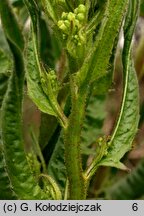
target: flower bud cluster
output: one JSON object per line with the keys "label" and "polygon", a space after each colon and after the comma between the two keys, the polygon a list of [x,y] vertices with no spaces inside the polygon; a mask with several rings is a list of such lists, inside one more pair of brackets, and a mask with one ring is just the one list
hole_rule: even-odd
{"label": "flower bud cluster", "polygon": [[82,34],[81,30],[85,22],[86,18],[86,9],[85,5],[81,4],[74,10],[73,14],[72,12],[67,13],[65,12],[62,13],[61,20],[58,21],[58,24],[59,30],[60,28],[63,33],[63,38],[66,39],[67,39],[70,34],[71,34],[73,40],[75,44],[80,45],[84,42],[84,31]]}
{"label": "flower bud cluster", "polygon": [[56,72],[54,70],[50,70],[47,74],[47,75],[50,80],[52,88],[55,93],[56,94],[57,94],[60,86],[59,85],[57,78]]}
{"label": "flower bud cluster", "polygon": [[34,176],[38,176],[40,172],[40,164],[37,159],[36,155],[33,153],[28,153],[27,156],[27,160],[29,165],[31,169],[31,171]]}

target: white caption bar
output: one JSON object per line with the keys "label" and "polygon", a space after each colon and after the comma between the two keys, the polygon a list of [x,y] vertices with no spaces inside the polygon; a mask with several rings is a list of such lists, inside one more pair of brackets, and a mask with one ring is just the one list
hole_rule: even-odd
{"label": "white caption bar", "polygon": [[88,215],[93,216],[93,215],[98,216],[144,216],[144,201],[142,200],[133,200],[123,201],[101,200],[86,200],[82,201],[78,200],[72,201],[69,200],[65,201],[48,201],[50,200],[44,201],[37,200],[35,201],[16,201],[6,200],[8,201],[1,200],[0,203],[0,216],[13,216],[11,215],[18,216],[48,216],[46,215],[52,216],[56,215],[57,216],[62,216],[71,215],[69,216],[77,215],[81,216],[85,215],[86,216]]}

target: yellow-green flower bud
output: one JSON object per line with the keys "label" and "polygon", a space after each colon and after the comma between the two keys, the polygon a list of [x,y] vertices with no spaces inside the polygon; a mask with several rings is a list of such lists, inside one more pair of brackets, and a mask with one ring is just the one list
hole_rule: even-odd
{"label": "yellow-green flower bud", "polygon": [[69,20],[65,20],[64,23],[69,29],[70,26],[70,21]]}
{"label": "yellow-green flower bud", "polygon": [[58,21],[58,26],[62,31],[66,32],[67,31],[67,27],[64,23],[64,21],[60,21],[62,20]]}
{"label": "yellow-green flower bud", "polygon": [[86,9],[85,5],[81,4],[78,6],[78,8],[77,12],[80,13],[86,13]]}
{"label": "yellow-green flower bud", "polygon": [[59,20],[58,23],[58,27],[62,25],[63,24],[63,20]]}
{"label": "yellow-green flower bud", "polygon": [[75,15],[76,14],[78,13],[78,9],[77,7],[74,11]]}
{"label": "yellow-green flower bud", "polygon": [[76,15],[76,19],[80,21],[84,21],[85,19],[85,15],[83,13],[79,13]]}
{"label": "yellow-green flower bud", "polygon": [[49,73],[51,76],[52,77],[56,77],[56,72],[54,70],[50,70]]}
{"label": "yellow-green flower bud", "polygon": [[69,13],[68,14],[67,18],[69,21],[73,21],[75,18],[75,14],[71,12]]}
{"label": "yellow-green flower bud", "polygon": [[67,19],[68,13],[64,12],[63,12],[61,17],[63,20]]}

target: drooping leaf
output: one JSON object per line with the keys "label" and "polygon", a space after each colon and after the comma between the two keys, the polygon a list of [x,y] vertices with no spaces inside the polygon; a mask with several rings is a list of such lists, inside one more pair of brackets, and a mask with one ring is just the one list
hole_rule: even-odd
{"label": "drooping leaf", "polygon": [[8,58],[4,53],[4,52],[0,50],[0,191],[1,191],[0,195],[0,199],[16,199],[16,195],[15,197],[13,190],[12,192],[12,186],[9,179],[8,175],[4,158],[3,151],[3,147],[1,133],[1,108],[4,96],[7,89],[8,81],[10,75],[9,73],[11,68],[11,64],[9,59]]}
{"label": "drooping leaf", "polygon": [[126,21],[124,28],[124,32],[125,40],[122,59],[123,59],[123,76],[124,82],[123,97],[119,116],[116,125],[109,143],[109,148],[107,156],[100,161],[100,165],[109,166],[114,166],[120,168],[124,168],[124,166],[120,163],[120,159],[124,156],[125,153],[131,149],[132,143],[134,138],[137,131],[138,124],[139,120],[139,94],[137,77],[131,57],[131,46],[132,36],[134,31],[137,18],[138,15],[139,1],[133,0],[130,4],[129,10],[127,14]]}
{"label": "drooping leaf", "polygon": [[2,106],[2,141],[3,147],[2,149],[8,174],[13,190],[19,199],[46,199],[47,197],[36,182],[30,170],[26,157],[24,150],[23,138],[22,133],[22,102],[23,96],[24,74],[24,63],[23,59],[24,41],[23,36],[20,30],[19,25],[11,7],[8,0],[1,2],[0,7],[0,13],[3,26],[5,33],[6,38],[9,44],[13,57],[14,65],[13,69],[13,73],[11,74],[7,90]]}
{"label": "drooping leaf", "polygon": [[10,72],[12,66],[11,62],[9,58],[4,52],[5,51],[0,50],[0,189],[1,193],[0,194],[0,199],[17,199],[12,189],[12,184],[11,186],[10,180],[8,175],[4,158],[3,151],[3,147],[1,133],[2,133],[1,128],[1,123],[2,125],[1,118],[1,108],[2,104],[5,94],[5,93],[7,89],[9,77],[11,73]]}

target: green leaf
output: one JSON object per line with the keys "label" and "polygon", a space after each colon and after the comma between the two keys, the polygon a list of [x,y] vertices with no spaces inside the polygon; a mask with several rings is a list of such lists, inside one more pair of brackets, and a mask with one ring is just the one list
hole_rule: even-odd
{"label": "green leaf", "polygon": [[86,110],[86,114],[82,131],[81,138],[81,148],[82,154],[88,155],[92,154],[95,155],[95,150],[93,149],[91,149],[92,144],[94,144],[99,136],[102,135],[102,128],[104,119],[106,115],[104,108],[105,108],[105,96],[103,95],[93,95],[92,97],[91,95],[89,102],[88,101],[88,106]]}
{"label": "green leaf", "polygon": [[1,49],[0,52],[0,107],[1,109],[2,102],[7,88],[8,82],[8,81],[10,74],[11,67],[12,65],[10,60]]}
{"label": "green leaf", "polygon": [[137,131],[138,124],[139,120],[139,105],[138,107],[139,102],[139,98],[138,83],[135,71],[132,62],[129,62],[126,80],[126,84],[125,85],[123,99],[120,113],[119,118],[115,127],[112,137],[110,141],[110,148],[108,154],[108,156],[100,162],[100,165],[115,166],[117,167],[118,165],[119,160],[123,157],[125,153],[131,149],[132,143],[133,140]]}
{"label": "green leaf", "polygon": [[1,108],[4,96],[7,89],[9,76],[10,76],[9,71],[11,68],[11,63],[9,59],[5,54],[4,52],[0,50],[0,199],[17,199],[12,189],[12,184],[11,186],[10,180],[8,175],[4,158],[3,151],[3,146],[1,136]]}
{"label": "green leaf", "polygon": [[2,51],[3,52],[9,56],[11,55],[11,53],[7,42],[3,31],[2,26],[0,26],[0,48]]}
{"label": "green leaf", "polygon": [[10,56],[7,56],[5,52],[3,51],[5,50],[0,50],[0,74],[4,74],[8,76],[10,75],[10,70],[12,66],[12,60],[8,57]]}
{"label": "green leaf", "polygon": [[53,68],[54,68],[56,63],[59,59],[61,55],[61,45],[57,39],[56,36],[51,30],[44,19],[40,17],[40,50],[40,55],[44,64],[48,65],[48,67]]}
{"label": "green leaf", "polygon": [[101,27],[100,25],[99,31],[96,37],[96,39],[85,60],[82,67],[78,73],[77,74],[80,85],[83,85],[86,80],[91,80],[91,82],[95,82],[95,81],[109,72],[108,68],[115,41],[119,34],[119,33],[127,6],[128,0],[120,0],[116,1],[114,0],[110,0],[112,1],[108,1],[106,7],[104,16],[101,22]]}
{"label": "green leaf", "polygon": [[[24,48],[24,39],[22,35],[22,33],[19,29],[19,26],[15,16],[14,15],[10,4],[9,1],[5,0],[6,1],[2,1],[0,5],[0,9],[2,21],[2,23],[5,35],[6,35],[8,41],[12,42],[17,48],[18,46],[20,50],[23,50]],[[4,12],[2,9],[4,9],[5,8]],[[8,10],[5,9],[8,8]],[[5,20],[4,18],[5,16]]]}
{"label": "green leaf", "polygon": [[53,110],[49,102],[49,100],[48,96],[44,93],[41,83],[40,74],[36,59],[36,54],[35,56],[33,42],[29,42],[29,46],[27,50],[26,67],[27,67],[26,76],[27,80],[28,94],[29,96],[32,100],[42,112],[52,115],[56,116],[56,114]]}
{"label": "green leaf", "polygon": [[57,15],[55,13],[54,6],[53,8],[52,1],[50,0],[41,0],[42,5],[47,16],[51,18],[56,25],[57,21]]}
{"label": "green leaf", "polygon": [[[22,133],[21,122],[22,122],[21,117],[22,110],[21,109],[21,102],[22,104],[20,92],[21,93],[22,93],[19,87],[18,82],[19,80],[14,71],[11,77],[7,92],[5,97],[4,100],[2,108],[2,137],[4,148],[4,155],[6,163],[9,176],[10,179],[13,186],[13,189],[20,199],[37,199],[41,197],[42,199],[43,195],[39,187],[36,183],[31,173],[30,168],[28,164],[24,150],[24,146],[22,137]],[[21,59],[17,58],[18,62]]]}
{"label": "green leaf", "polygon": [[31,172],[30,168],[28,164],[24,150],[24,143],[22,133],[22,102],[23,96],[24,74],[24,63],[23,58],[24,40],[17,21],[13,13],[12,9],[7,0],[1,2],[0,6],[0,10],[1,18],[5,33],[5,35],[8,41],[11,51],[13,55],[14,65],[13,72],[10,78],[7,90],[2,106],[2,111],[1,115],[2,123],[2,139],[3,149],[2,149],[8,174],[13,190],[18,197],[18,199],[46,199],[47,197],[36,182]]}
{"label": "green leaf", "polygon": [[106,195],[108,199],[122,200],[126,200],[139,199],[144,193],[144,159],[142,159],[139,163],[137,167],[130,173],[125,177],[123,178],[115,184],[110,188],[108,188]]}
{"label": "green leaf", "polygon": [[7,200],[13,199],[17,199],[16,195],[14,193],[12,187],[12,183],[11,185],[10,180],[7,172],[6,165],[4,159],[2,148],[1,133],[0,135],[0,199],[4,200],[9,199]]}
{"label": "green leaf", "polygon": [[[104,108],[105,96],[101,95],[102,96],[91,96],[88,106],[86,110],[86,116],[81,136],[81,153],[84,155],[96,154],[95,153],[93,149],[91,149],[91,144],[95,142],[97,138],[101,133],[103,122],[105,115]],[[64,152],[65,147],[64,145],[62,133],[61,134],[54,150],[52,156],[48,165],[48,174],[54,178],[59,185],[64,196],[64,192],[66,184],[67,177],[65,163]]]}
{"label": "green leaf", "polygon": [[53,177],[58,184],[61,190],[63,195],[64,195],[64,191],[66,183],[67,176],[66,171],[65,163],[64,158],[64,147],[65,149],[64,145],[62,131],[61,134],[54,150],[51,158],[48,165],[48,174]]}
{"label": "green leaf", "polygon": [[[115,41],[119,34],[120,29],[122,24],[123,19],[127,5],[128,1],[126,0],[118,0],[120,1],[111,0],[108,5],[106,11],[107,9],[105,16],[105,25],[104,30],[102,34],[102,37],[95,50],[94,56],[92,61],[91,68],[94,68],[92,75],[92,81],[95,81],[97,78],[102,76],[107,73],[107,70],[113,48]],[[114,14],[118,13],[117,14],[117,15]]]}
{"label": "green leaf", "polygon": [[123,76],[124,82],[123,97],[119,116],[114,130],[109,143],[109,148],[107,156],[103,158],[99,165],[108,166],[113,166],[121,168],[125,168],[123,167],[125,166],[120,163],[120,159],[124,156],[125,153],[131,149],[133,140],[137,131],[139,119],[139,93],[137,77],[131,57],[131,43],[134,30],[138,14],[139,2],[140,1],[132,0],[132,2],[130,2],[129,8],[126,19],[124,28],[125,44],[124,42],[123,57],[122,55],[123,61]]}
{"label": "green leaf", "polygon": [[[29,46],[28,63],[27,77],[28,83],[29,94],[32,99],[41,110],[42,111],[49,114],[56,116],[60,122],[63,127],[66,127],[67,121],[67,120],[57,100],[57,94],[53,91],[52,81],[54,81],[51,76],[51,71],[47,72],[44,66],[40,60],[39,51],[39,22],[40,18],[39,16],[40,12],[35,2],[32,0],[29,1],[25,0],[25,3],[29,11],[32,23],[32,36],[33,44]],[[32,67],[34,70],[34,66],[36,67],[35,70],[37,71],[33,72]],[[31,57],[33,61],[31,63]]]}
{"label": "green leaf", "polygon": [[40,77],[42,73],[41,64],[39,60],[40,59],[39,54],[39,50],[38,52],[39,46],[39,10],[37,6],[33,0],[29,1],[25,0],[25,3],[29,11],[31,17],[32,23],[32,40],[28,42],[27,47],[27,51],[26,55],[27,55],[26,63],[27,69],[26,76],[27,80],[28,92],[29,96],[42,112],[52,115],[56,116],[56,115],[51,106],[49,100],[48,96],[44,93],[41,83],[41,77]]}

